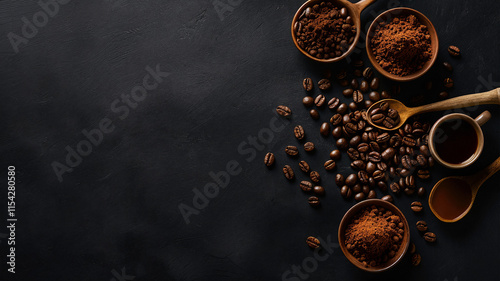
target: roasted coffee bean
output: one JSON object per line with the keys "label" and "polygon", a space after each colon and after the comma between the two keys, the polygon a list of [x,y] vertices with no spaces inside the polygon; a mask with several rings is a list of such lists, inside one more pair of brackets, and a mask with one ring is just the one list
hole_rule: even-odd
{"label": "roasted coffee bean", "polygon": [[367,196],[368,199],[373,199],[377,198],[377,194],[376,194],[375,190],[370,190]]}
{"label": "roasted coffee bean", "polygon": [[342,80],[338,80],[338,81],[340,85],[340,86],[345,87],[349,85],[349,81],[346,79],[340,79]]}
{"label": "roasted coffee bean", "polygon": [[322,79],[318,82],[318,86],[320,90],[327,90],[331,87],[331,83],[329,79]]}
{"label": "roasted coffee bean", "polygon": [[343,198],[347,199],[351,197],[352,195],[352,190],[346,185],[342,186],[342,187],[340,191]]}
{"label": "roasted coffee bean", "polygon": [[426,232],[424,235],[424,239],[428,242],[432,243],[436,241],[437,239],[437,238],[436,234],[435,234],[431,232]]}
{"label": "roasted coffee bean", "polygon": [[300,125],[296,125],[298,126],[295,126],[294,130],[294,134],[297,139],[300,140],[304,139],[305,135],[305,133],[303,127]]}
{"label": "roasted coffee bean", "polygon": [[416,159],[418,163],[418,165],[422,167],[426,167],[427,165],[427,158],[423,155],[419,154],[421,155],[417,155],[417,159]]}
{"label": "roasted coffee bean", "polygon": [[352,160],[358,160],[360,156],[359,152],[353,148],[349,148],[347,151],[348,157]]}
{"label": "roasted coffee bean", "polygon": [[308,163],[305,161],[303,160],[299,162],[299,166],[302,171],[306,173],[309,173],[310,169],[310,167]]}
{"label": "roasted coffee bean", "polygon": [[426,222],[421,220],[422,221],[417,221],[416,226],[418,230],[422,232],[426,232],[428,229],[427,223]]}
{"label": "roasted coffee bean", "polygon": [[330,123],[334,126],[340,125],[342,123],[343,117],[342,115],[337,113],[338,114],[334,114],[330,119]]}
{"label": "roasted coffee bean", "polygon": [[362,71],[359,69],[355,69],[353,72],[354,76],[358,77],[362,77]]}
{"label": "roasted coffee bean", "polygon": [[329,109],[334,110],[336,110],[340,103],[340,100],[338,98],[334,97],[333,98],[329,100],[328,105]]}
{"label": "roasted coffee bean", "polygon": [[459,57],[461,54],[460,49],[457,47],[452,45],[448,47],[448,51],[451,56],[455,57]]}
{"label": "roasted coffee bean", "polygon": [[411,188],[407,187],[403,189],[405,190],[404,191],[406,195],[410,196],[414,194],[415,190]]}
{"label": "roasted coffee bean", "polygon": [[366,165],[366,170],[369,174],[373,174],[376,170],[377,169],[376,164],[375,164],[372,162],[368,162]]}
{"label": "roasted coffee bean", "polygon": [[320,205],[320,203],[319,198],[315,196],[312,196],[308,198],[308,200],[309,204],[313,207],[316,207]]}
{"label": "roasted coffee bean", "polygon": [[344,92],[342,92],[345,97],[351,97],[353,95],[354,91],[353,89],[349,88],[346,89],[342,91]]}
{"label": "roasted coffee bean", "polygon": [[[421,179],[426,180],[424,179],[429,179],[430,177],[430,172],[427,170],[418,170],[417,172],[417,176]],[[432,159],[431,157],[430,159]]]}
{"label": "roasted coffee bean", "polygon": [[294,177],[294,172],[290,165],[285,165],[283,168],[283,172],[285,176],[288,180],[292,180]]}
{"label": "roasted coffee bean", "polygon": [[362,143],[360,144],[359,144],[357,148],[360,153],[365,153],[369,151],[370,149],[369,145],[366,143]]}
{"label": "roasted coffee bean", "polygon": [[267,153],[266,154],[264,160],[265,165],[269,167],[273,165],[275,161],[275,157],[273,153],[269,152]]}
{"label": "roasted coffee bean", "polygon": [[350,140],[349,143],[351,147],[357,147],[361,141],[361,137],[358,135],[353,136]]}
{"label": "roasted coffee bean", "polygon": [[351,88],[355,90],[357,90],[359,86],[359,84],[356,78],[353,78],[350,83]]}
{"label": "roasted coffee bean", "polygon": [[323,196],[325,193],[325,189],[321,186],[314,186],[313,191],[316,195],[321,196]]}
{"label": "roasted coffee bean", "polygon": [[276,108],[277,113],[281,116],[286,117],[290,116],[292,113],[291,109],[289,107],[282,105],[281,105]]}
{"label": "roasted coffee bean", "polygon": [[366,80],[362,80],[359,86],[359,91],[363,92],[361,93],[367,93],[370,88],[370,87],[367,81]]}
{"label": "roasted coffee bean", "polygon": [[371,141],[369,144],[369,146],[373,152],[380,152],[380,145],[375,141]]}
{"label": "roasted coffee bean", "polygon": [[324,164],[325,169],[328,171],[330,171],[336,168],[336,164],[334,160],[327,160]]}
{"label": "roasted coffee bean", "polygon": [[298,155],[299,152],[297,147],[295,146],[287,146],[285,149],[286,154],[291,155],[289,156],[294,156]]}
{"label": "roasted coffee bean", "polygon": [[341,114],[345,114],[347,112],[348,108],[347,104],[343,103],[342,103],[338,106],[337,111],[337,113]]}
{"label": "roasted coffee bean", "polygon": [[412,172],[412,171],[407,169],[397,168],[397,169],[399,176],[404,177],[405,177],[409,176]]}
{"label": "roasted coffee bean", "polygon": [[336,141],[336,145],[339,149],[343,150],[347,149],[349,144],[348,145],[348,141],[344,138],[340,138]]}
{"label": "roasted coffee bean", "polygon": [[377,182],[375,181],[373,177],[369,177],[368,181],[368,185],[372,188],[375,188],[377,186]]}
{"label": "roasted coffee bean", "polygon": [[303,86],[304,90],[309,91],[311,91],[312,90],[314,86],[313,82],[311,78],[305,78],[303,81]]}
{"label": "roasted coffee bean", "polygon": [[391,183],[389,187],[392,192],[396,194],[399,194],[400,192],[400,187],[398,183],[394,182],[392,183]]}
{"label": "roasted coffee bean", "polygon": [[336,126],[332,132],[333,137],[337,139],[338,139],[342,136],[343,132],[342,127],[340,126],[337,127]]}
{"label": "roasted coffee bean", "polygon": [[353,186],[357,183],[358,179],[358,176],[355,174],[351,174],[346,178],[345,183],[349,186]]}
{"label": "roasted coffee bean", "polygon": [[403,155],[401,159],[401,164],[402,164],[404,168],[408,169],[412,169],[413,167],[411,163],[411,159],[409,155]]}
{"label": "roasted coffee bean", "polygon": [[412,211],[417,212],[421,212],[423,210],[423,206],[421,202],[417,201],[415,201],[411,203],[411,207]]}
{"label": "roasted coffee bean", "polygon": [[384,163],[384,162],[380,162],[375,165],[377,165],[377,169],[381,170],[382,171],[386,172],[388,168],[387,164]]}
{"label": "roasted coffee bean", "polygon": [[362,68],[364,64],[363,60],[359,59],[357,59],[353,61],[352,64],[355,68]]}
{"label": "roasted coffee bean", "polygon": [[366,167],[366,165],[364,161],[360,160],[355,160],[351,163],[351,167],[355,170],[364,170]]}
{"label": "roasted coffee bean", "polygon": [[304,106],[309,107],[313,105],[314,104],[314,100],[313,98],[309,96],[306,96],[303,98],[303,102]]}
{"label": "roasted coffee bean", "polygon": [[319,112],[315,109],[311,109],[310,112],[309,111],[311,117],[316,120],[319,119]]}
{"label": "roasted coffee bean", "polygon": [[410,175],[405,178],[405,184],[406,186],[411,188],[415,187],[415,181],[413,175]]}
{"label": "roasted coffee bean", "polygon": [[[387,99],[391,98],[391,96],[388,91],[384,91],[386,90],[382,91],[381,90],[380,97],[381,95],[381,99]],[[373,84],[373,79],[372,82]],[[376,90],[375,88],[374,90]],[[375,81],[375,78],[374,79]]]}
{"label": "roasted coffee bean", "polygon": [[310,178],[313,182],[317,183],[320,182],[320,176],[318,172],[316,171],[311,171],[310,174]]}
{"label": "roasted coffee bean", "polygon": [[316,97],[314,101],[314,102],[317,107],[321,107],[325,104],[326,100],[325,96],[321,94],[317,96]]}
{"label": "roasted coffee bean", "polygon": [[358,179],[361,183],[366,185],[367,183],[368,185],[369,177],[369,176],[367,172],[363,170],[360,170],[358,173]]}
{"label": "roasted coffee bean", "polygon": [[351,118],[349,114],[344,114],[342,118],[342,124],[345,125],[346,125],[346,124],[351,122]]}
{"label": "roasted coffee bean", "polygon": [[364,120],[360,120],[358,123],[357,128],[358,131],[360,131],[364,130],[366,126],[366,122]]}
{"label": "roasted coffee bean", "polygon": [[408,251],[410,254],[414,254],[416,251],[416,247],[414,243],[410,243],[410,245]]}
{"label": "roasted coffee bean", "polygon": [[372,78],[371,77],[373,76],[373,71],[371,67],[366,67],[363,72],[363,77],[368,80]]}
{"label": "roasted coffee bean", "polygon": [[413,266],[418,266],[421,262],[421,255],[417,253],[414,253],[412,256],[412,262]]}
{"label": "roasted coffee bean", "polygon": [[453,71],[453,68],[451,64],[447,62],[443,62],[443,65],[445,69],[451,72]]}
{"label": "roasted coffee bean", "polygon": [[373,102],[372,101],[368,99],[364,99],[364,104],[365,108],[370,108],[373,104]]}
{"label": "roasted coffee bean", "polygon": [[[378,90],[379,86],[379,82],[380,83],[378,78],[376,77],[374,78],[373,78],[370,84],[370,88],[375,91]],[[389,98],[387,97],[382,97],[385,98]]]}
{"label": "roasted coffee bean", "polygon": [[345,131],[347,135],[351,136],[355,134],[356,134],[357,128],[357,126],[355,124],[351,123],[347,123],[344,127],[344,131]]}
{"label": "roasted coffee bean", "polygon": [[365,195],[363,192],[359,192],[361,193],[357,193],[354,198],[355,198],[355,200],[359,202],[360,201],[364,200],[366,196]]}
{"label": "roasted coffee bean", "polygon": [[417,192],[417,195],[420,197],[424,197],[426,192],[424,187],[420,187]]}
{"label": "roasted coffee bean", "polygon": [[359,90],[355,90],[357,91],[354,91],[353,96],[353,101],[357,104],[361,103],[363,100],[363,95]]}
{"label": "roasted coffee bean", "polygon": [[373,175],[374,180],[379,181],[385,180],[386,179],[386,175],[385,172],[381,171],[382,170],[378,170],[374,172]]}
{"label": "roasted coffee bean", "polygon": [[370,100],[374,102],[378,102],[381,98],[380,94],[376,91],[371,91],[368,96]]}
{"label": "roasted coffee bean", "polygon": [[435,162],[433,161],[435,161],[433,157],[431,155],[428,159],[428,165],[429,167],[433,167]]}
{"label": "roasted coffee bean", "polygon": [[348,106],[351,111],[355,111],[358,110],[358,105],[354,102],[350,102]]}
{"label": "roasted coffee bean", "polygon": [[372,162],[377,163],[381,161],[381,156],[379,152],[373,151],[368,154],[368,159]]}
{"label": "roasted coffee bean", "polygon": [[325,136],[325,137],[329,135],[330,133],[330,127],[329,123],[325,122],[321,124],[320,131],[321,135]]}
{"label": "roasted coffee bean", "polygon": [[308,152],[312,152],[315,148],[315,147],[314,143],[310,142],[306,142],[304,145],[304,150]]}
{"label": "roasted coffee bean", "polygon": [[300,187],[304,192],[308,192],[312,191],[313,185],[311,182],[307,181],[301,181],[300,186]]}
{"label": "roasted coffee bean", "polygon": [[375,114],[374,114],[370,116],[371,119],[373,123],[377,124],[378,125],[383,124],[386,118],[387,117],[383,115],[385,114],[379,113]]}
{"label": "roasted coffee bean", "polygon": [[381,153],[381,156],[384,161],[388,161],[393,158],[396,153],[396,150],[392,147],[390,147],[386,149]]}
{"label": "roasted coffee bean", "polygon": [[357,194],[356,193],[362,192],[363,188],[362,188],[361,184],[357,183],[359,184],[356,184],[351,188],[353,192],[353,193]]}
{"label": "roasted coffee bean", "polygon": [[415,139],[405,136],[402,141],[404,145],[409,146],[407,147],[412,147],[416,145],[416,143]]}
{"label": "roasted coffee bean", "polygon": [[395,178],[397,176],[396,171],[397,170],[393,167],[390,167],[389,170],[389,175],[391,178]]}
{"label": "roasted coffee bean", "polygon": [[389,141],[390,139],[390,135],[387,133],[383,133],[379,135],[378,134],[376,141],[379,143],[384,143]]}
{"label": "roasted coffee bean", "polygon": [[344,70],[339,71],[336,75],[336,78],[339,80],[346,79],[347,75],[347,72]]}
{"label": "roasted coffee bean", "polygon": [[307,246],[308,245],[310,248],[315,249],[316,249],[320,247],[320,242],[316,237],[310,236],[306,239]]}
{"label": "roasted coffee bean", "polygon": [[330,152],[330,157],[331,159],[336,161],[340,160],[341,156],[341,154],[340,150],[334,150]]}
{"label": "roasted coffee bean", "polygon": [[444,91],[443,91],[439,93],[438,97],[443,100],[448,98],[449,96],[448,92]]}
{"label": "roasted coffee bean", "polygon": [[345,179],[343,175],[341,174],[337,174],[335,178],[336,185],[340,187],[344,185],[345,181]]}
{"label": "roasted coffee bean", "polygon": [[444,87],[448,88],[452,88],[454,85],[453,79],[451,78],[445,78],[444,83]]}
{"label": "roasted coffee bean", "polygon": [[390,195],[386,195],[381,198],[381,199],[388,202],[392,202],[390,203],[394,202],[393,197]]}

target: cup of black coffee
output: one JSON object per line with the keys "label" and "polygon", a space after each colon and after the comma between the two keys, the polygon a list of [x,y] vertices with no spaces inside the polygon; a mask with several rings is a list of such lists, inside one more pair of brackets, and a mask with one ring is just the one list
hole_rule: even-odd
{"label": "cup of black coffee", "polygon": [[477,160],[483,149],[484,145],[484,138],[481,126],[491,118],[490,111],[485,111],[474,119],[467,115],[458,113],[454,113],[446,115],[439,119],[432,127],[429,134],[429,148],[431,153],[435,160],[444,166],[449,168],[456,169],[467,167]]}

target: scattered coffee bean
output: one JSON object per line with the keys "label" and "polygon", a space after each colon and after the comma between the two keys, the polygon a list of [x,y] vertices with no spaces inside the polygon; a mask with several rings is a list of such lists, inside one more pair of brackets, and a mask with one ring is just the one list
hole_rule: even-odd
{"label": "scattered coffee bean", "polygon": [[330,171],[336,168],[336,164],[334,160],[327,160],[324,164],[325,169],[328,171]]}
{"label": "scattered coffee bean", "polygon": [[316,171],[311,171],[310,174],[310,178],[313,182],[318,183],[320,182],[320,176],[318,172]]}
{"label": "scattered coffee bean", "polygon": [[313,185],[311,182],[307,181],[301,181],[300,186],[300,187],[304,192],[308,192],[312,191]]}
{"label": "scattered coffee bean", "polygon": [[459,57],[461,54],[460,49],[457,47],[452,45],[448,47],[448,51],[451,56],[455,57]]}
{"label": "scattered coffee bean", "polygon": [[328,108],[332,110],[336,110],[340,104],[340,100],[336,97],[333,97],[333,98],[329,100],[328,104]]}
{"label": "scattered coffee bean", "polygon": [[363,77],[368,80],[372,78],[371,77],[373,76],[373,71],[371,67],[366,67],[364,71],[363,72]]}
{"label": "scattered coffee bean", "polygon": [[437,239],[437,238],[436,234],[435,234],[431,232],[427,232],[424,234],[424,238],[427,242],[431,242],[432,243],[436,241]]}
{"label": "scattered coffee bean", "polygon": [[347,112],[348,108],[347,104],[343,103],[341,103],[337,109],[337,113],[341,114],[345,114]]}
{"label": "scattered coffee bean", "polygon": [[447,93],[449,92],[443,91],[439,93],[439,98],[443,100],[448,98],[449,94]]}
{"label": "scattered coffee bean", "polygon": [[327,90],[331,87],[331,83],[329,79],[322,79],[318,82],[318,86],[320,90]]}
{"label": "scattered coffee bean", "polygon": [[286,106],[282,105],[281,105],[276,108],[277,113],[281,116],[286,117],[290,116],[292,112],[290,108]]}
{"label": "scattered coffee bean", "polygon": [[365,65],[364,64],[363,60],[359,59],[357,59],[353,61],[352,64],[355,68],[361,68]]}
{"label": "scattered coffee bean", "polygon": [[417,253],[414,253],[412,256],[412,262],[413,266],[418,266],[421,262],[421,255]]}
{"label": "scattered coffee bean", "polygon": [[275,161],[275,157],[273,153],[269,152],[267,153],[266,154],[264,160],[265,165],[269,167],[273,165]]}
{"label": "scattered coffee bean", "polygon": [[342,186],[340,192],[342,197],[346,199],[350,198],[352,195],[352,191],[347,185],[343,185],[345,186]]}
{"label": "scattered coffee bean", "polygon": [[366,196],[365,195],[363,192],[360,192],[356,194],[354,198],[355,198],[355,200],[359,202],[360,201],[364,200]]}
{"label": "scattered coffee bean", "polygon": [[290,165],[285,165],[283,168],[283,172],[285,176],[288,180],[292,180],[294,177],[294,172]]}
{"label": "scattered coffee bean", "polygon": [[341,156],[341,154],[340,150],[337,149],[330,152],[330,157],[331,159],[336,161],[340,160]]}
{"label": "scattered coffee bean", "polygon": [[361,103],[362,102],[364,97],[363,98],[363,94],[360,91],[356,90],[355,92],[354,90],[353,97],[353,101],[357,104]]}
{"label": "scattered coffee bean", "polygon": [[315,249],[316,249],[320,247],[320,242],[316,237],[310,236],[306,239],[307,246],[308,245],[310,248]]}
{"label": "scattered coffee bean", "polygon": [[443,62],[443,65],[445,69],[451,72],[453,71],[453,68],[451,64],[447,62]]}
{"label": "scattered coffee bean", "polygon": [[303,102],[304,106],[309,107],[313,105],[314,104],[314,100],[313,98],[309,96],[306,96],[303,98]]}
{"label": "scattered coffee bean", "polygon": [[319,185],[315,186],[314,185],[313,191],[316,195],[321,196],[323,196],[325,193],[325,189],[321,186],[317,186]]}
{"label": "scattered coffee bean", "polygon": [[336,145],[339,149],[343,150],[347,149],[349,145],[348,141],[344,138],[340,138],[336,141]]}
{"label": "scattered coffee bean", "polygon": [[313,82],[311,78],[305,78],[303,81],[303,86],[304,90],[309,91],[311,91],[314,87],[314,86]]}
{"label": "scattered coffee bean", "polygon": [[330,133],[330,127],[329,123],[325,122],[321,124],[320,131],[321,135],[325,136],[325,137],[329,135]]}
{"label": "scattered coffee bean", "polygon": [[300,125],[296,125],[298,126],[295,126],[294,130],[294,134],[297,139],[300,140],[304,139],[305,135],[305,133],[303,127]]}
{"label": "scattered coffee bean", "polygon": [[356,69],[353,71],[354,75],[354,76],[358,77],[362,77],[362,75],[363,75],[361,70],[360,69]]}
{"label": "scattered coffee bean", "polygon": [[315,148],[315,147],[314,143],[310,142],[306,142],[304,145],[304,150],[308,152],[312,152]]}
{"label": "scattered coffee bean", "polygon": [[310,116],[315,120],[319,119],[319,112],[315,109],[311,109],[310,112]]}
{"label": "scattered coffee bean", "polygon": [[343,92],[342,92],[345,97],[351,97],[353,94],[354,90],[350,88],[343,90]]}
{"label": "scattered coffee bean", "polygon": [[321,94],[320,94],[315,98],[314,102],[317,107],[321,107],[325,104],[326,100],[325,96]]}
{"label": "scattered coffee bean", "polygon": [[401,189],[398,183],[394,182],[392,183],[391,183],[389,187],[392,192],[396,194],[399,194]]}
{"label": "scattered coffee bean", "polygon": [[358,178],[357,174],[351,174],[346,178],[345,183],[349,186],[353,186],[357,183],[358,179]]}
{"label": "scattered coffee bean", "polygon": [[359,90],[363,93],[369,92],[368,91],[370,88],[370,86],[366,80],[362,80],[362,81],[359,86]]}
{"label": "scattered coffee bean", "polygon": [[409,249],[408,250],[409,254],[414,254],[416,251],[416,247],[414,243],[410,243]]}
{"label": "scattered coffee bean", "polygon": [[347,74],[346,70],[342,70],[340,71],[336,74],[336,78],[339,80],[346,79],[347,75]]}
{"label": "scattered coffee bean", "polygon": [[416,225],[417,229],[421,232],[426,232],[428,228],[427,223],[424,221],[417,221]]}
{"label": "scattered coffee bean", "polygon": [[357,90],[359,86],[359,84],[356,78],[353,78],[350,83],[352,89]]}
{"label": "scattered coffee bean", "polygon": [[377,198],[377,194],[376,194],[375,190],[370,190],[367,196],[368,199],[373,199]]}
{"label": "scattered coffee bean", "polygon": [[386,195],[381,198],[381,199],[385,201],[393,203],[394,201],[392,196],[390,195]]}
{"label": "scattered coffee bean", "polygon": [[390,96],[389,92],[385,91],[383,91],[380,93],[381,99],[387,99],[391,98],[391,94]]}
{"label": "scattered coffee bean", "polygon": [[411,203],[411,207],[412,211],[417,212],[421,212],[423,210],[423,206],[421,202],[415,201]]}
{"label": "scattered coffee bean", "polygon": [[308,198],[308,200],[309,204],[313,207],[316,207],[320,205],[320,203],[319,198],[315,196],[312,196]]}
{"label": "scattered coffee bean", "polygon": [[444,81],[444,86],[447,88],[452,88],[454,85],[454,83],[452,79],[450,78],[446,78]]}
{"label": "scattered coffee bean", "polygon": [[309,173],[310,169],[310,167],[308,163],[305,161],[303,160],[299,162],[299,166],[302,171],[306,173]]}
{"label": "scattered coffee bean", "polygon": [[424,197],[426,192],[424,187],[420,187],[417,192],[417,195],[420,197]]}
{"label": "scattered coffee bean", "polygon": [[370,84],[370,88],[375,91],[379,89],[379,83],[380,83],[378,78],[376,77],[374,78],[373,78]]}
{"label": "scattered coffee bean", "polygon": [[285,149],[286,154],[288,154],[290,156],[294,156],[298,155],[299,152],[297,147],[295,146],[290,146],[292,145],[288,146]]}

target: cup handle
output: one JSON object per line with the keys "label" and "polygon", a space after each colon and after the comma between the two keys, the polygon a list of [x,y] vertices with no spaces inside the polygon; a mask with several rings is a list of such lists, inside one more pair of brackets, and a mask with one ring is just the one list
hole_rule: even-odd
{"label": "cup handle", "polygon": [[475,120],[478,124],[480,126],[484,125],[491,117],[491,113],[490,112],[486,110],[487,111],[482,112],[479,116],[475,118]]}

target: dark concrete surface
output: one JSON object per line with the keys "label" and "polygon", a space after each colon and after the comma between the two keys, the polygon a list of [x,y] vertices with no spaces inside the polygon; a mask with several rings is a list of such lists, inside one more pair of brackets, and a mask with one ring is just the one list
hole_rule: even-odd
{"label": "dark concrete surface", "polygon": [[[0,107],[0,167],[5,178],[1,189],[0,280],[411,280],[499,280],[498,257],[500,250],[500,201],[499,175],[492,177],[481,189],[472,211],[460,223],[448,224],[438,221],[426,205],[423,215],[415,216],[408,207],[415,197],[400,196],[396,202],[412,225],[424,218],[438,237],[437,244],[427,244],[412,226],[411,236],[423,258],[420,266],[413,268],[407,258],[391,271],[376,275],[363,272],[349,263],[335,243],[323,255],[324,261],[314,260],[314,253],[305,245],[305,237],[312,235],[335,242],[338,225],[343,215],[355,202],[342,199],[333,181],[335,173],[327,173],[320,167],[334,146],[332,137],[325,139],[319,135],[319,121],[312,121],[302,104],[301,80],[307,76],[318,82],[327,67],[307,60],[294,48],[289,31],[291,19],[302,1],[263,1],[235,0],[205,1],[115,0],[63,1],[45,18],[37,1],[2,0],[0,4],[1,54],[0,89],[2,100]],[[402,86],[401,100],[407,101],[419,93],[425,93],[427,102],[435,101],[445,74],[440,64],[448,60],[454,67],[455,88],[449,93],[451,97],[500,87],[500,1],[393,1],[379,0],[362,14],[364,31],[376,15],[393,6],[407,6],[423,12],[435,24],[441,44],[436,66],[426,77]],[[317,148],[316,154],[303,157],[320,171],[327,194],[320,210],[311,209],[297,182],[287,183],[279,168],[285,164],[298,165],[283,153],[285,145],[297,143],[291,132],[296,124],[302,124]],[[483,127],[486,144],[483,154],[472,167],[458,172],[435,166],[430,182],[417,182],[428,190],[443,176],[474,173],[500,156],[500,111],[496,105],[461,110],[474,117],[487,108],[494,117]],[[8,273],[7,168],[14,164],[16,172],[16,274]],[[279,103],[292,107],[293,117],[288,121],[276,117],[274,109]],[[263,164],[263,156],[268,151],[276,152],[277,166],[269,171]],[[450,43],[459,46],[464,54],[460,59],[451,58],[445,50]],[[226,170],[232,172],[216,191],[213,175]],[[206,186],[215,192],[212,199],[201,200],[197,194]],[[194,208],[193,197],[199,208],[185,219],[179,209]],[[260,135],[273,137],[267,144],[249,144]],[[348,158],[344,154],[338,172],[349,173]],[[326,97],[340,96],[341,87],[336,84]],[[437,86],[427,94],[423,84],[430,79]],[[321,120],[328,120],[331,114],[326,109],[320,111]],[[295,265],[303,268],[301,277],[291,272]],[[443,112],[424,116],[432,122]],[[344,62],[329,67],[334,71],[346,66]],[[151,90],[141,91],[144,79]],[[367,61],[364,47],[357,52]],[[383,81],[382,88],[391,88],[391,82]],[[131,92],[139,102],[129,101]],[[304,176],[296,169],[299,181]],[[78,150],[87,156],[77,157]]]}

